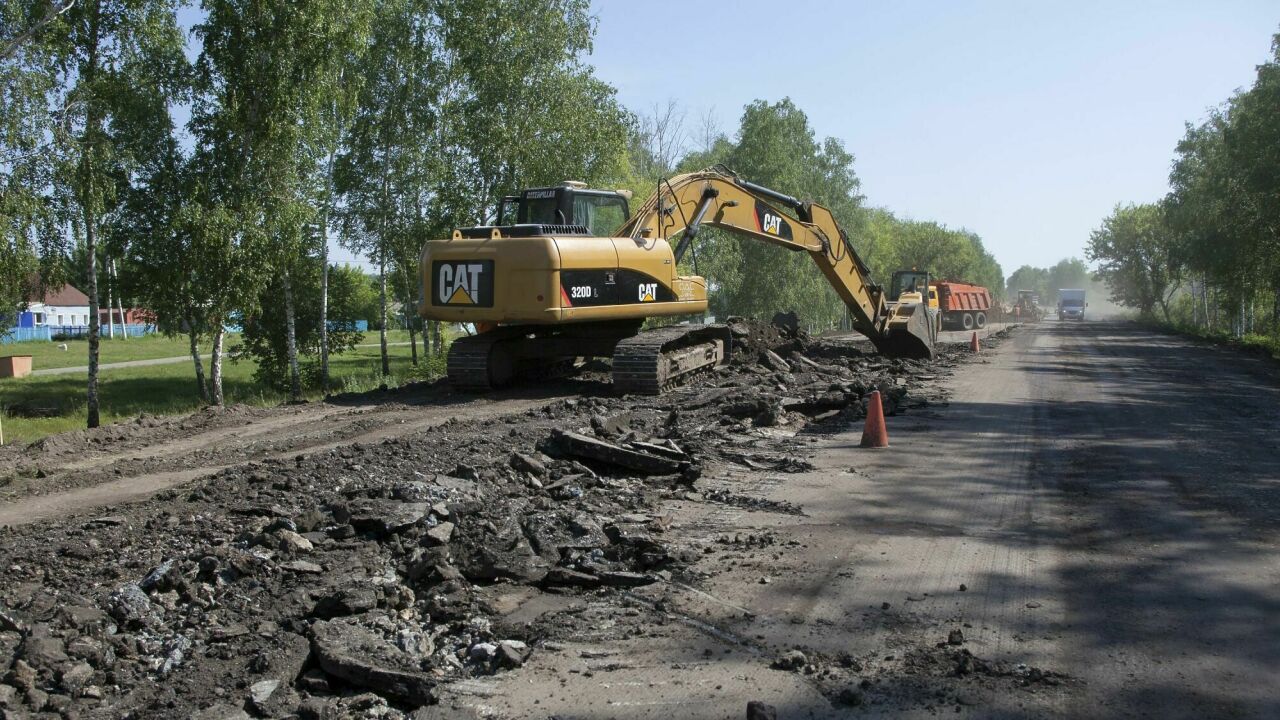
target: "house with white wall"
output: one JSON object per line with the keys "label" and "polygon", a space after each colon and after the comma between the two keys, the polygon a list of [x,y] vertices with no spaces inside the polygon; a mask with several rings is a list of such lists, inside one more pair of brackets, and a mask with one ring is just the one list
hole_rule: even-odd
{"label": "house with white wall", "polygon": [[[79,328],[88,326],[90,314],[88,297],[78,289],[68,284],[58,288],[49,288],[42,297],[28,297],[28,307],[18,315],[18,328],[32,328],[49,327],[57,331],[58,328]],[[33,294],[39,294],[37,289]]]}

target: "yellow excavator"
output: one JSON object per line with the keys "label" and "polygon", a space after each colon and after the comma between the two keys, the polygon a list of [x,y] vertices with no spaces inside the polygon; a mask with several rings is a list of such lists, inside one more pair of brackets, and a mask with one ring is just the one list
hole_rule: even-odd
{"label": "yellow excavator", "polygon": [[[448,377],[455,387],[484,390],[506,384],[519,376],[563,369],[582,357],[612,357],[612,380],[618,391],[655,395],[695,373],[728,362],[733,337],[726,325],[683,324],[641,331],[646,318],[704,315],[709,289],[704,277],[680,275],[677,267],[703,227],[711,226],[809,255],[848,307],[856,330],[869,337],[880,352],[891,357],[931,358],[937,331],[918,292],[892,293],[894,302],[869,278],[869,271],[828,209],[747,181],[722,166],[669,178],[632,214],[627,193],[589,189],[580,183],[529,189],[503,199],[495,225],[456,229],[449,239],[427,241],[421,253],[419,314],[427,319],[475,325],[477,333],[453,341],[447,360]],[[769,282],[769,268],[759,268],[759,282]]]}

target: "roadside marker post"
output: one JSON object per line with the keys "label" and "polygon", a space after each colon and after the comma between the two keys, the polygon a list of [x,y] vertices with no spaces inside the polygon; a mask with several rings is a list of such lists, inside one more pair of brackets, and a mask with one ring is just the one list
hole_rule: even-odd
{"label": "roadside marker post", "polygon": [[868,448],[887,448],[889,445],[880,391],[876,390],[870,393],[868,400],[867,411],[863,435],[861,441],[861,447]]}

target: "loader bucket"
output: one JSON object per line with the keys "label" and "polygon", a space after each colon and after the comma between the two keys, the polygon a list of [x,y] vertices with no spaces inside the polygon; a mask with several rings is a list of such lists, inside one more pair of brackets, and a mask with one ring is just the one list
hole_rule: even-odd
{"label": "loader bucket", "polygon": [[892,358],[920,359],[929,360],[933,359],[936,336],[934,325],[930,320],[928,310],[917,304],[896,306],[885,328],[885,336],[873,339],[874,343],[880,353]]}

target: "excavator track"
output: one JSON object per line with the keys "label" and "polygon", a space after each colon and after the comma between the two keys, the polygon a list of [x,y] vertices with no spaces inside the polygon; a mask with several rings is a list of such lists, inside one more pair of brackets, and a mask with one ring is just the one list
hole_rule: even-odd
{"label": "excavator track", "polygon": [[466,391],[486,391],[507,383],[514,374],[514,361],[503,352],[503,343],[512,339],[507,334],[499,332],[488,332],[457,339],[450,346],[447,358],[447,376],[452,387]]}
{"label": "excavator track", "polygon": [[723,325],[701,326],[675,326],[647,331],[621,341],[615,348],[612,365],[613,384],[618,393],[656,395],[687,380],[698,373],[728,362],[732,339],[729,329]]}

